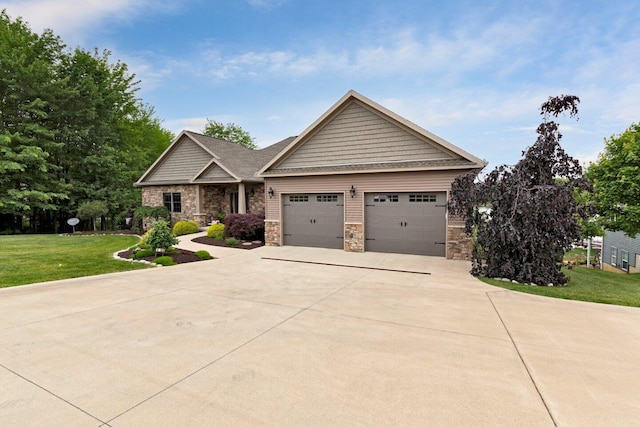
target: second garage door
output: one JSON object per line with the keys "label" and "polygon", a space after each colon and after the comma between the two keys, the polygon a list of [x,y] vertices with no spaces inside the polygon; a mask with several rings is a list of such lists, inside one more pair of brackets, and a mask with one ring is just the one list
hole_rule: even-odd
{"label": "second garage door", "polygon": [[344,203],[343,194],[284,194],[283,199],[283,245],[318,247],[344,249]]}
{"label": "second garage door", "polygon": [[446,244],[446,192],[431,192],[429,193],[367,193],[365,197],[365,250],[370,251],[415,254],[437,256],[445,256]]}

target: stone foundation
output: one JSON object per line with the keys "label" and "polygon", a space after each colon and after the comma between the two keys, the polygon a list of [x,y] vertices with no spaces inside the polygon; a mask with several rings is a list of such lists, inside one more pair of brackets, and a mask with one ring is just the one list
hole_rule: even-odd
{"label": "stone foundation", "polygon": [[281,246],[280,235],[281,237],[280,223],[279,221],[265,220],[265,245],[270,246]]}
{"label": "stone foundation", "polygon": [[470,260],[472,253],[472,238],[465,233],[463,226],[450,226],[447,229],[447,259],[462,260]]}
{"label": "stone foundation", "polygon": [[363,224],[353,224],[348,223],[345,224],[344,241],[344,250],[350,252],[364,252],[364,245]]}

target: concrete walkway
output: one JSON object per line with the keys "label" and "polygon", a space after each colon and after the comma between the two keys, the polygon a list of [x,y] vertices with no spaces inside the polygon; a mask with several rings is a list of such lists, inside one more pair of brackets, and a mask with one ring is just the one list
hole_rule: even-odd
{"label": "concrete walkway", "polygon": [[640,309],[558,300],[511,292],[483,284],[467,274],[468,263],[438,258],[369,253],[355,254],[325,249],[264,247],[250,251],[225,248],[211,261],[4,289],[0,289],[0,425],[121,426],[298,425],[634,425],[640,420]]}

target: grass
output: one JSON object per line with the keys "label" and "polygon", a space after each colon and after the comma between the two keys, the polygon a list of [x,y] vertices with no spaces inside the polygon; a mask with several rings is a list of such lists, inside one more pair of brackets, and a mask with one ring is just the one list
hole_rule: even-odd
{"label": "grass", "polygon": [[609,272],[596,269],[589,269],[582,267],[578,267],[571,270],[564,268],[563,273],[571,278],[568,284],[562,287],[529,286],[486,278],[479,278],[485,283],[507,289],[533,294],[558,298],[627,306],[640,307],[640,273],[628,274]]}
{"label": "grass", "polygon": [[47,281],[64,279],[147,268],[144,264],[117,261],[111,257],[114,252],[127,248],[136,244],[140,238],[136,236],[108,235],[84,236],[33,235],[13,235],[11,236],[0,236],[0,288]]}

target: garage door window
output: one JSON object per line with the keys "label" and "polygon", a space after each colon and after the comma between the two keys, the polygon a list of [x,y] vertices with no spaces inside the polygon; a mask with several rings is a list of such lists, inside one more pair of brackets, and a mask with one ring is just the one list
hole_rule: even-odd
{"label": "garage door window", "polygon": [[396,194],[389,194],[385,195],[377,194],[373,196],[373,199],[374,203],[383,203],[387,202],[392,203],[397,203],[399,200],[399,196]]}
{"label": "garage door window", "polygon": [[409,202],[412,203],[435,203],[436,201],[436,194],[410,194],[409,197]]}
{"label": "garage door window", "polygon": [[317,195],[316,198],[317,202],[337,202],[338,200],[338,195]]}
{"label": "garage door window", "polygon": [[289,197],[289,201],[292,202],[298,202],[296,203],[302,202],[302,203],[310,201],[309,200],[309,196],[307,195],[290,195]]}

